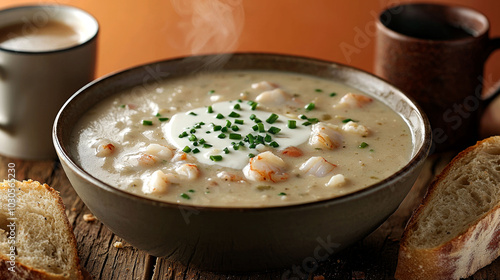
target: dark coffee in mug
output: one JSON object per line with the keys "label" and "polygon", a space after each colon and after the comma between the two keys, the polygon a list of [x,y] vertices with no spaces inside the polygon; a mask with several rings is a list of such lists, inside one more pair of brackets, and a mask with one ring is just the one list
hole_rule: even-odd
{"label": "dark coffee in mug", "polygon": [[479,129],[480,119],[485,108],[498,93],[486,99],[482,97],[483,74],[484,64],[489,55],[500,46],[500,39],[489,39],[489,22],[483,14],[469,8],[451,5],[410,3],[392,7],[382,12],[377,23],[377,34],[375,58],[375,74],[385,79],[417,101],[429,118],[432,128],[435,151],[460,150],[475,143],[479,138]]}
{"label": "dark coffee in mug", "polygon": [[431,40],[452,40],[461,39],[473,36],[475,32],[459,24],[451,24],[447,22],[428,18],[425,15],[421,17],[412,17],[403,20],[403,17],[397,17],[385,26],[394,31],[411,37],[422,39]]}

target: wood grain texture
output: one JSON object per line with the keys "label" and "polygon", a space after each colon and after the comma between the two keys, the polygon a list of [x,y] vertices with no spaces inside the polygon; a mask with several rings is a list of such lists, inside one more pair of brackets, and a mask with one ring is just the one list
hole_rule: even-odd
{"label": "wood grain texture", "polygon": [[[423,170],[412,189],[399,208],[389,219],[371,234],[357,243],[320,263],[300,263],[281,270],[234,275],[201,271],[189,266],[185,266],[168,259],[152,257],[128,244],[109,230],[98,220],[91,222],[84,221],[83,216],[90,212],[76,194],[64,173],[58,161],[27,161],[8,158],[0,156],[0,179],[7,178],[7,163],[16,163],[16,180],[33,179],[50,185],[59,192],[66,206],[66,213],[76,236],[81,264],[88,279],[98,279],[109,280],[120,279],[143,280],[184,279],[207,280],[306,279],[316,280],[329,279],[345,279],[350,280],[373,279],[392,279],[395,271],[400,238],[406,222],[423,197],[430,182],[452,158],[453,154],[432,155],[425,163]],[[500,259],[476,273],[468,280],[489,279],[500,279]],[[118,241],[123,243],[123,248],[115,248],[114,243]]]}

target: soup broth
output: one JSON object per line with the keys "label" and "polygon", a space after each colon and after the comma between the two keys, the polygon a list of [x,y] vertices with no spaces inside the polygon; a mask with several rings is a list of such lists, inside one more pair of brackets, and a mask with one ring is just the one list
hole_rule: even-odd
{"label": "soup broth", "polygon": [[327,199],[352,193],[387,178],[408,163],[412,148],[412,135],[406,123],[398,114],[376,99],[360,91],[329,80],[298,74],[267,71],[226,71],[168,79],[156,88],[149,90],[139,87],[111,96],[87,112],[74,129],[72,136],[72,152],[83,169],[104,182],[132,193],[167,202],[206,206],[243,207],[262,207],[295,204]]}

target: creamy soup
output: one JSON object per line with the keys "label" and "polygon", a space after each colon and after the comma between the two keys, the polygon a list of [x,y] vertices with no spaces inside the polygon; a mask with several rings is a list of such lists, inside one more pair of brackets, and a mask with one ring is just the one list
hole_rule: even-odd
{"label": "creamy soup", "polygon": [[80,165],[92,175],[109,184],[133,193],[168,202],[207,206],[258,207],[294,204],[327,199],[351,193],[373,184],[389,176],[404,166],[410,159],[412,147],[412,135],[404,120],[384,104],[360,91],[329,80],[289,73],[246,71],[227,71],[165,80],[161,85],[149,91],[139,87],[112,96],[88,111],[75,128],[72,137],[73,153]]}

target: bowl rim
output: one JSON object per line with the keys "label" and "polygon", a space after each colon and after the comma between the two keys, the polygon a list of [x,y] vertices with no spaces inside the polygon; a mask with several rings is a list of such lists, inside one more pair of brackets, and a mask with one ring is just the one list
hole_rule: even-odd
{"label": "bowl rim", "polygon": [[[55,119],[52,132],[53,142],[55,149],[60,161],[64,161],[69,168],[77,175],[101,189],[107,191],[144,203],[167,208],[178,207],[194,208],[198,211],[222,211],[245,212],[253,212],[266,211],[280,209],[290,209],[306,207],[322,207],[326,204],[342,202],[346,200],[351,200],[361,196],[365,196],[377,191],[382,188],[388,187],[395,181],[409,173],[426,159],[429,153],[432,142],[432,136],[430,123],[426,115],[416,101],[394,86],[387,81],[373,74],[355,67],[336,62],[311,57],[265,52],[237,52],[233,53],[221,53],[187,56],[182,56],[149,62],[113,72],[98,78],[82,87],[67,100],[58,113]],[[298,59],[306,61],[309,63],[321,63],[358,72],[380,81],[394,89],[404,99],[418,112],[423,125],[423,140],[421,146],[404,166],[388,177],[376,183],[348,194],[331,198],[291,204],[253,207],[249,206],[241,206],[237,207],[227,206],[213,206],[188,204],[169,202],[147,197],[129,192],[106,183],[99,179],[93,176],[74,161],[65,147],[63,140],[61,122],[70,104],[78,98],[90,88],[106,80],[123,75],[129,72],[136,71],[147,66],[190,58],[200,59],[204,57],[212,57],[217,55],[246,56],[259,56],[274,57],[282,59]]]}

